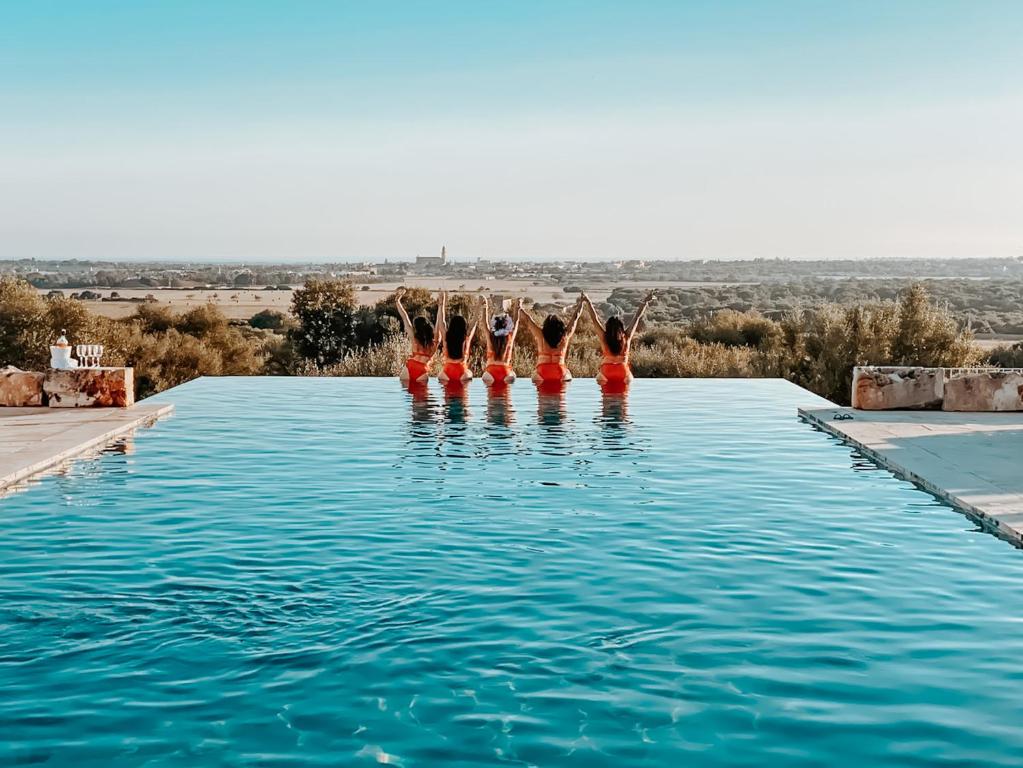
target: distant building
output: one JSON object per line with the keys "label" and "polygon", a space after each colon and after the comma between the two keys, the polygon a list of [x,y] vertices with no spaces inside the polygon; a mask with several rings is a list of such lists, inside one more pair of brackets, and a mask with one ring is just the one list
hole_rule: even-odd
{"label": "distant building", "polygon": [[446,247],[442,247],[440,256],[417,256],[414,265],[417,272],[422,272],[434,269],[444,269],[448,264]]}

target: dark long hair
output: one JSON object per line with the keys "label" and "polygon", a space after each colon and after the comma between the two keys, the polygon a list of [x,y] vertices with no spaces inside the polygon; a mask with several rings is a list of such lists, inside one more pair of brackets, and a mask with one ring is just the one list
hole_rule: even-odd
{"label": "dark long hair", "polygon": [[558,316],[551,314],[545,318],[542,328],[542,334],[545,341],[551,348],[556,348],[560,343],[564,337],[567,329],[565,324]]}
{"label": "dark long hair", "polygon": [[422,316],[418,316],[413,319],[413,335],[416,342],[423,347],[429,347],[433,340],[434,334],[434,328],[427,318]]}
{"label": "dark long hair", "polygon": [[507,328],[511,319],[508,315],[504,314],[494,315],[492,322],[492,327],[489,331],[491,346],[495,356],[499,358],[503,356],[508,345],[509,334],[496,335],[494,331],[503,330]]}
{"label": "dark long hair", "polygon": [[450,359],[459,360],[463,358],[464,352],[464,343],[467,333],[467,321],[462,315],[454,314],[448,321],[445,336],[445,353]]}
{"label": "dark long hair", "polygon": [[623,351],[626,341],[626,335],[624,325],[620,317],[616,315],[609,317],[605,324],[604,339],[606,344],[610,352],[614,355],[621,355]]}

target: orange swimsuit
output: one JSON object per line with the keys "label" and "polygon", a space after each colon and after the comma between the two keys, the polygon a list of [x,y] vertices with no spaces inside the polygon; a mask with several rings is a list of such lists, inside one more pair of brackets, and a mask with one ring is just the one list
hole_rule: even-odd
{"label": "orange swimsuit", "polygon": [[618,361],[610,361],[602,363],[600,370],[605,380],[610,384],[623,384],[628,382],[631,374],[630,368],[626,362]]}
{"label": "orange swimsuit", "polygon": [[453,360],[447,359],[443,367],[443,371],[449,382],[461,382],[467,373],[471,375],[471,372],[464,360]]}
{"label": "orange swimsuit", "polygon": [[418,383],[420,379],[423,375],[428,375],[429,371],[429,362],[424,362],[419,355],[411,355],[406,362],[406,368],[409,377],[409,381]]}
{"label": "orange swimsuit", "polygon": [[506,383],[510,376],[514,375],[513,367],[510,364],[502,362],[490,361],[485,370],[493,378],[493,384],[498,385]]}
{"label": "orange swimsuit", "polygon": [[558,352],[546,352],[538,354],[538,362],[536,366],[536,374],[539,379],[544,382],[560,382],[565,381],[571,378],[571,373],[563,361],[563,355]]}
{"label": "orange swimsuit", "polygon": [[430,366],[420,360],[416,360],[413,356],[405,360],[405,368],[408,372],[408,380],[417,382],[422,375],[430,373]]}

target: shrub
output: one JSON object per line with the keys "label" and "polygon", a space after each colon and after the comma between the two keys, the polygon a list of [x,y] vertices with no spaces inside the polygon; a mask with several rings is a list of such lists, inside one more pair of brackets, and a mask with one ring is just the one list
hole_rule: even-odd
{"label": "shrub", "polygon": [[249,321],[249,325],[254,328],[261,329],[278,331],[284,329],[287,323],[287,319],[284,313],[270,309],[265,309],[252,316]]}
{"label": "shrub", "polygon": [[177,321],[177,317],[170,307],[151,304],[141,304],[136,309],[134,313],[129,319],[137,324],[147,333],[164,332],[172,328]]}
{"label": "shrub", "polygon": [[986,360],[987,364],[1004,368],[1023,368],[1023,342],[1019,342],[1010,346],[1008,345],[996,347],[989,352]]}
{"label": "shrub", "polygon": [[215,304],[208,303],[187,311],[177,317],[174,326],[181,333],[199,337],[210,336],[222,333],[228,326],[228,321],[225,315]]}
{"label": "shrub", "polygon": [[707,318],[695,321],[690,326],[689,335],[698,342],[708,344],[721,344],[728,346],[767,347],[777,342],[781,336],[781,330],[778,324],[754,311],[737,311],[727,308]]}
{"label": "shrub", "polygon": [[350,281],[327,279],[308,281],[304,287],[294,291],[291,304],[292,312],[298,321],[298,327],[290,332],[298,353],[321,368],[341,362],[357,345],[355,313],[357,306],[354,289]]}

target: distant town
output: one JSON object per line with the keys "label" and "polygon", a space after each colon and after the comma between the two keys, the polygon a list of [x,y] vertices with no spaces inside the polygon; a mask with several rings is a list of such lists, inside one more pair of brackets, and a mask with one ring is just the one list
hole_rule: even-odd
{"label": "distant town", "polygon": [[20,259],[0,260],[0,274],[15,274],[39,288],[267,288],[294,287],[311,278],[347,278],[355,282],[388,282],[407,277],[432,277],[493,280],[504,279],[539,281],[544,284],[563,285],[574,279],[589,283],[644,282],[714,282],[719,283],[782,282],[801,279],[886,278],[951,278],[1000,279],[1023,278],[1023,258],[826,260],[751,259],[742,261],[625,259],[612,261],[496,261],[479,258],[453,258],[443,246],[437,255],[419,256],[403,261],[304,262],[272,264],[147,261],[55,260]]}

